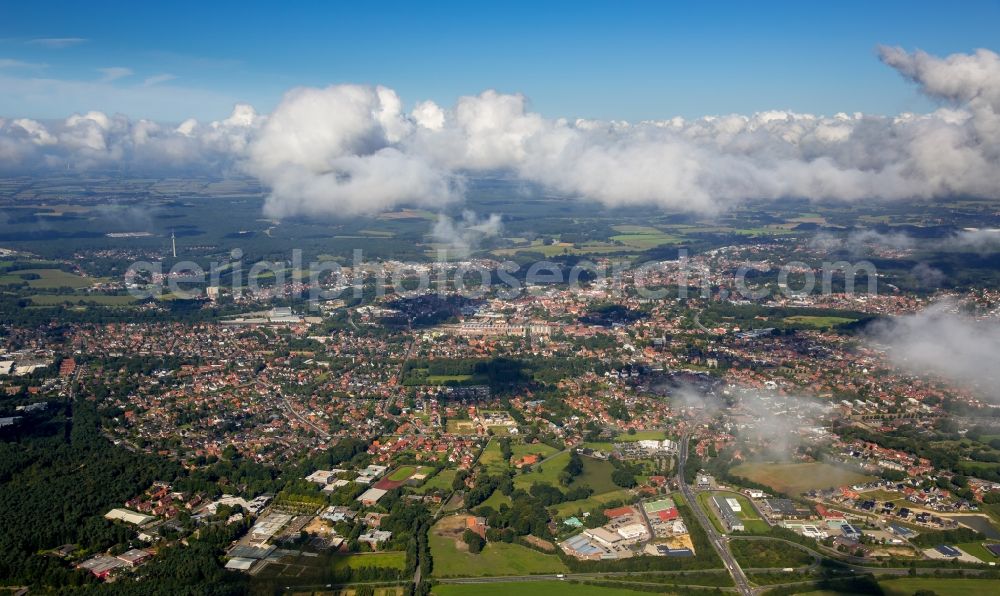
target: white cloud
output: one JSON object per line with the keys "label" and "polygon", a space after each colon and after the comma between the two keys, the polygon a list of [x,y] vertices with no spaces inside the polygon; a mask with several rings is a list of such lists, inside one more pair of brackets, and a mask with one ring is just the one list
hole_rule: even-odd
{"label": "white cloud", "polygon": [[151,76],[144,79],[143,84],[145,86],[153,86],[176,79],[177,77],[172,74],[164,73],[157,75]]}
{"label": "white cloud", "polygon": [[412,133],[413,123],[401,113],[401,102],[392,89],[341,84],[323,89],[299,88],[289,92],[263,125],[257,138],[251,143],[246,168],[273,189],[264,209],[272,216],[284,216],[297,213],[316,214],[352,214],[382,210],[403,202],[427,205],[440,205],[454,198],[453,175],[436,167],[420,156],[404,151],[398,142]]}
{"label": "white cloud", "polygon": [[[1000,195],[1000,57],[987,49],[943,58],[882,47],[881,58],[932,97],[949,104],[929,114],[903,114],[893,117],[853,114],[817,115],[778,111],[641,122],[550,119],[530,111],[526,97],[489,91],[460,98],[449,108],[422,101],[407,115],[396,92],[384,87],[350,85],[291,89],[271,115],[263,117],[245,105],[228,120],[204,126],[180,116],[181,126],[155,129],[148,124],[123,122],[103,131],[106,148],[121,148],[120,155],[138,169],[170,168],[197,161],[208,150],[211,164],[238,164],[272,190],[266,207],[273,216],[300,213],[350,214],[379,211],[406,202],[436,207],[459,197],[464,173],[501,170],[565,194],[612,205],[650,204],[683,211],[718,213],[746,199],[797,198],[850,201]],[[126,94],[135,105],[156,101],[187,105],[199,98],[196,92],[168,86],[153,90],[144,85],[108,84],[132,72],[120,67],[105,70],[104,83],[75,83],[36,79],[0,78],[18,93],[43,98],[54,92],[90,98],[92,106],[112,94]],[[39,145],[9,123],[0,127],[5,154],[20,156],[16,164],[43,167],[68,161],[76,168],[91,162],[98,139],[94,133],[51,131],[56,139],[67,133],[67,144]],[[91,152],[74,162],[73,148]],[[148,85],[165,79],[150,76]]]}
{"label": "white cloud", "polygon": [[0,68],[8,68],[12,69],[16,68],[21,69],[42,69],[48,67],[48,64],[40,63],[27,62],[15,59],[4,58],[0,58]]}
{"label": "white cloud", "polygon": [[74,37],[62,37],[60,38],[40,38],[32,39],[27,42],[28,44],[41,46],[52,49],[61,49],[81,44],[87,42],[88,40],[84,38]]}
{"label": "white cloud", "polygon": [[896,365],[915,374],[935,374],[960,385],[976,387],[997,399],[994,390],[1000,380],[1000,370],[996,367],[1000,355],[1000,322],[996,319],[977,319],[959,313],[954,303],[944,302],[932,306],[914,315],[899,317],[875,326],[870,333],[870,341],[887,349],[886,353]]}
{"label": "white cloud", "polygon": [[107,67],[98,69],[102,74],[100,81],[104,83],[108,83],[134,74],[130,68],[124,67]]}
{"label": "white cloud", "polygon": [[45,123],[30,119],[0,120],[0,171],[9,172],[55,169],[84,170],[128,162],[132,171],[154,173],[188,171],[222,174],[235,166],[235,161],[245,154],[251,137],[260,126],[262,120],[250,106],[237,105],[229,118],[203,125],[193,120],[186,121],[174,129],[146,120],[132,121],[121,115],[112,116],[96,111],[73,115],[63,121]]}
{"label": "white cloud", "polygon": [[438,219],[432,229],[432,235],[436,242],[444,244],[451,253],[457,256],[466,256],[479,245],[485,239],[499,236],[502,229],[502,217],[498,214],[491,214],[486,218],[479,218],[472,210],[464,210],[460,219],[454,219],[442,213],[438,215]]}

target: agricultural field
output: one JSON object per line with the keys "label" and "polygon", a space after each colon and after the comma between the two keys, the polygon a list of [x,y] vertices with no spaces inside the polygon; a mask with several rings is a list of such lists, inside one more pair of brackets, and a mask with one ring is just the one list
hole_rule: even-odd
{"label": "agricultural field", "polygon": [[[992,594],[996,592],[996,579],[970,579],[966,578],[958,579],[928,578],[904,578],[879,581],[878,585],[884,596],[911,596],[922,589],[940,596],[967,596]],[[843,593],[831,591],[820,590],[804,593],[800,596],[834,596]]]}
{"label": "agricultural field", "polygon": [[399,569],[402,570],[405,566],[405,552],[388,552],[368,553],[344,555],[337,555],[332,558],[332,566],[335,571],[345,569],[357,569],[365,567],[375,567]]}
{"label": "agricultural field", "polygon": [[26,281],[30,289],[50,290],[65,287],[76,289],[80,289],[92,286],[100,280],[84,277],[58,269],[22,269],[0,275],[0,285],[20,284]]}
{"label": "agricultural field", "polygon": [[306,583],[325,582],[328,578],[329,573],[348,569],[373,568],[381,568],[403,570],[405,566],[405,551],[311,557],[303,556],[291,556],[283,557],[278,561],[270,562],[257,573],[256,577],[260,579],[271,579],[276,578],[299,584]]}
{"label": "agricultural field", "polygon": [[588,242],[579,246],[566,242],[554,242],[550,244],[543,244],[542,241],[536,240],[529,245],[493,250],[493,254],[499,256],[512,256],[521,253],[534,253],[549,257],[565,255],[606,254],[624,252],[636,252],[636,247],[623,246],[601,242]]}
{"label": "agricultural field", "polygon": [[668,234],[656,228],[648,226],[628,225],[620,225],[618,226],[612,226],[614,230],[621,233],[610,237],[610,240],[621,243],[629,247],[640,250],[647,250],[665,244],[673,244],[681,242],[682,238],[679,236]]}
{"label": "agricultural field", "polygon": [[455,584],[441,584],[434,587],[432,593],[436,596],[534,596],[541,594],[548,596],[642,596],[650,593],[621,588],[616,588],[596,586],[573,582],[561,581],[533,581],[531,582],[504,582],[484,584],[467,585]]}
{"label": "agricultural field", "polygon": [[571,515],[575,515],[578,511],[588,511],[613,501],[627,501],[632,494],[626,489],[619,489],[612,491],[593,495],[586,499],[561,503],[553,507],[558,517],[567,517]]}
{"label": "agricultural field", "polygon": [[795,316],[784,317],[783,321],[788,325],[807,327],[816,329],[829,328],[842,324],[855,322],[857,319],[845,317],[829,316],[811,316],[797,315]]}
{"label": "agricultural field", "polygon": [[57,294],[53,295],[47,294],[37,294],[30,297],[32,304],[40,306],[52,306],[64,304],[76,305],[80,303],[89,304],[94,304],[102,306],[123,306],[131,304],[138,300],[134,297],[127,295],[85,294],[80,295],[74,294]]}
{"label": "agricultural field", "polygon": [[450,382],[459,383],[463,383],[471,380],[475,377],[472,375],[428,375],[426,378],[425,384],[430,385],[443,385]]}
{"label": "agricultural field", "polygon": [[487,544],[480,554],[470,554],[461,538],[466,526],[464,514],[444,518],[431,528],[429,535],[429,543],[433,560],[433,575],[439,577],[470,577],[508,575],[522,575],[556,573],[563,573],[567,571],[565,564],[555,555],[546,555],[520,545],[500,542]]}
{"label": "agricultural field", "polygon": [[754,482],[769,486],[777,491],[794,496],[810,490],[871,482],[875,477],[830,464],[814,462],[812,463],[747,463],[734,467],[731,471],[734,475],[743,477]]}

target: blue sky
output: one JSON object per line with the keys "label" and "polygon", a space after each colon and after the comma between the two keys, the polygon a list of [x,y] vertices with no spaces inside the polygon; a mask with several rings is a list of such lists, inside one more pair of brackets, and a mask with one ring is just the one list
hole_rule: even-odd
{"label": "blue sky", "polygon": [[968,52],[980,46],[1000,51],[1000,2],[925,3],[917,2],[706,2],[686,4],[664,2],[477,2],[377,3],[299,3],[295,8],[251,2],[149,3],[134,2],[7,2],[0,25],[0,116],[54,118],[93,109],[173,122],[192,116],[204,120],[225,117],[236,101],[249,102],[262,112],[270,111],[289,87],[349,82],[382,84],[394,88],[409,106],[427,98],[448,106],[458,97],[491,88],[525,94],[542,115],[635,120],[779,109],[829,114],[841,111],[887,114],[932,109],[932,105],[874,56],[877,43],[936,53]]}

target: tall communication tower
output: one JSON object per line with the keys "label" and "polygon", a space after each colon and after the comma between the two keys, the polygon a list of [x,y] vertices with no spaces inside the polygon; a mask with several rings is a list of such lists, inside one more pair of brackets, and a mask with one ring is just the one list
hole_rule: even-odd
{"label": "tall communication tower", "polygon": [[171,236],[172,248],[172,252],[173,258],[177,258],[176,245],[175,237],[175,233],[172,229]]}

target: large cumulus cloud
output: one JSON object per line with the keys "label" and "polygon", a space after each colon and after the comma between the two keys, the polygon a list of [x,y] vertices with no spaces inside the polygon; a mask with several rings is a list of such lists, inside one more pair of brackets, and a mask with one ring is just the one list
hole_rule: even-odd
{"label": "large cumulus cloud", "polygon": [[91,112],[53,125],[21,120],[0,121],[0,157],[5,167],[90,167],[124,160],[140,169],[196,167],[235,167],[258,178],[271,190],[266,209],[273,215],[374,212],[402,204],[440,205],[460,197],[465,174],[501,170],[562,193],[611,205],[650,204],[702,213],[723,210],[744,199],[796,197],[845,201],[1000,195],[1000,57],[989,49],[942,58],[895,48],[879,48],[879,58],[943,105],[933,113],[884,116],[849,114],[821,116],[780,111],[632,123],[545,118],[531,111],[525,97],[488,91],[459,99],[451,108],[423,101],[407,114],[399,97],[388,88],[350,85],[293,89],[270,115],[262,117],[243,106],[228,120],[204,125],[188,122],[174,128]]}
{"label": "large cumulus cloud", "polygon": [[224,174],[241,162],[250,142],[263,120],[250,105],[237,104],[229,118],[205,124],[192,119],[173,127],[147,120],[132,120],[122,115],[109,116],[99,111],[71,115],[63,121],[45,122],[22,118],[7,120],[0,118],[0,173],[30,173],[50,169],[83,171],[104,169],[127,170],[144,173],[169,173],[190,172]]}
{"label": "large cumulus cloud", "polygon": [[413,133],[414,123],[402,114],[402,103],[392,89],[340,84],[323,89],[301,88],[290,91],[264,124],[249,151],[247,168],[273,190],[264,209],[274,216],[304,213],[350,214],[377,211],[402,202],[437,205],[452,199],[454,187],[450,173],[434,166],[421,155],[406,151],[401,142]]}

